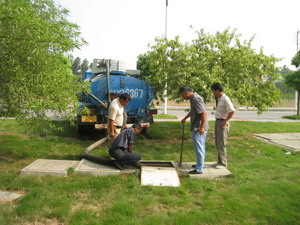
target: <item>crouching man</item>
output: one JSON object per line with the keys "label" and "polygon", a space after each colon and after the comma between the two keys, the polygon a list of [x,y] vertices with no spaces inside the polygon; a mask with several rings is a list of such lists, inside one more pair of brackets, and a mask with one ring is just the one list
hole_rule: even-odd
{"label": "crouching man", "polygon": [[139,168],[141,167],[141,164],[137,161],[141,160],[141,156],[142,155],[131,152],[133,151],[132,146],[134,142],[134,137],[142,131],[142,127],[140,123],[136,123],[130,128],[124,129],[114,140],[111,145],[109,151],[110,156],[116,160],[115,164],[118,168],[122,170],[128,168],[134,167]]}

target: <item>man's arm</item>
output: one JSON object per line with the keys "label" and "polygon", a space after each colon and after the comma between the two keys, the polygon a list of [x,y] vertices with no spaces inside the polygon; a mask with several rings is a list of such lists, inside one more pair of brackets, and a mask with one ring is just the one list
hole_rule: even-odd
{"label": "man's arm", "polygon": [[109,136],[113,138],[115,135],[115,131],[114,120],[110,119],[109,120],[108,124],[109,128],[109,132],[110,130]]}
{"label": "man's arm", "polygon": [[204,134],[205,130],[204,126],[205,126],[207,119],[207,113],[205,112],[204,111],[201,115],[200,129],[199,132],[201,135]]}
{"label": "man's arm", "polygon": [[188,119],[191,115],[191,111],[180,121],[183,123],[185,123],[186,119]]}
{"label": "man's arm", "polygon": [[132,153],[132,145],[128,145],[128,152]]}
{"label": "man's arm", "polygon": [[229,112],[226,118],[222,124],[221,127],[224,128],[226,127],[226,123],[231,119],[235,111],[230,111],[232,112]]}

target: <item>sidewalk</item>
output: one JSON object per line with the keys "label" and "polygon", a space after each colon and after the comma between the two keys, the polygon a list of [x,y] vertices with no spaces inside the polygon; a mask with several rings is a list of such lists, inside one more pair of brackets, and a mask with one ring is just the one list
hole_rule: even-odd
{"label": "sidewalk", "polygon": [[[270,111],[297,111],[297,109],[292,107],[273,107],[268,109]],[[184,110],[189,109],[189,106],[168,106],[167,110]],[[236,107],[236,110],[239,111],[257,111],[255,107]],[[163,110],[163,106],[157,106],[154,108],[161,110]],[[210,111],[214,110],[214,107],[206,107],[206,109]]]}

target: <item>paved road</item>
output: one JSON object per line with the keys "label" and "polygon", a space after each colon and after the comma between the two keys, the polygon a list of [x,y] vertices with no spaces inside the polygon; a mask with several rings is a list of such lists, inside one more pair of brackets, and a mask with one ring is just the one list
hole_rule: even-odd
{"label": "paved road", "polygon": [[[289,115],[295,115],[297,111],[270,111],[264,112],[261,114],[257,114],[257,112],[255,111],[236,111],[234,115],[232,120],[245,121],[263,121],[284,122],[300,122],[298,119],[298,121],[286,119],[283,119],[282,116]],[[188,113],[181,109],[177,109],[173,110],[168,110],[168,114],[175,115],[179,119],[155,119],[155,121],[179,121]],[[209,110],[208,113],[208,120],[214,120],[214,111]],[[158,114],[162,114],[163,112],[162,110],[158,110]]]}
{"label": "paved road", "polygon": [[[300,122],[299,120],[295,120],[283,119],[282,116],[287,115],[295,115],[297,111],[289,110],[284,111],[283,109],[279,109],[275,111],[270,111],[264,112],[258,115],[256,111],[236,111],[232,120],[245,121],[264,121],[283,122]],[[168,110],[168,114],[175,115],[179,119],[155,119],[155,121],[180,121],[187,113],[184,109],[180,109],[176,108],[178,109],[172,109]],[[61,118],[59,118],[54,115],[50,110],[47,114],[52,120],[64,120]],[[214,120],[214,111],[210,109],[206,112],[208,112],[208,120]],[[162,114],[163,110],[162,109],[158,109],[158,114]]]}

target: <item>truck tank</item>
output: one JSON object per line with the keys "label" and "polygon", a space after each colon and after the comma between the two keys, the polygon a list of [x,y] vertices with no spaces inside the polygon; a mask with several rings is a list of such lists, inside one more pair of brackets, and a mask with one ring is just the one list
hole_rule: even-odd
{"label": "truck tank", "polygon": [[[154,95],[153,91],[150,85],[146,82],[131,74],[137,70],[128,70],[126,71],[110,71],[107,77],[106,71],[95,75],[94,73],[91,77],[91,71],[87,71],[85,75],[86,81],[90,81],[91,94],[87,96],[85,94],[81,94],[79,105],[82,108],[86,107],[90,110],[90,115],[78,115],[78,131],[82,134],[87,127],[99,129],[106,129],[109,102],[108,91],[110,94],[111,101],[119,95],[123,93],[129,93],[131,97],[131,101],[124,107],[127,115],[127,127],[136,122],[142,123],[143,127],[148,127],[153,121],[153,114],[157,113],[157,109],[151,109],[150,105]],[[115,67],[114,69],[119,69]]]}

